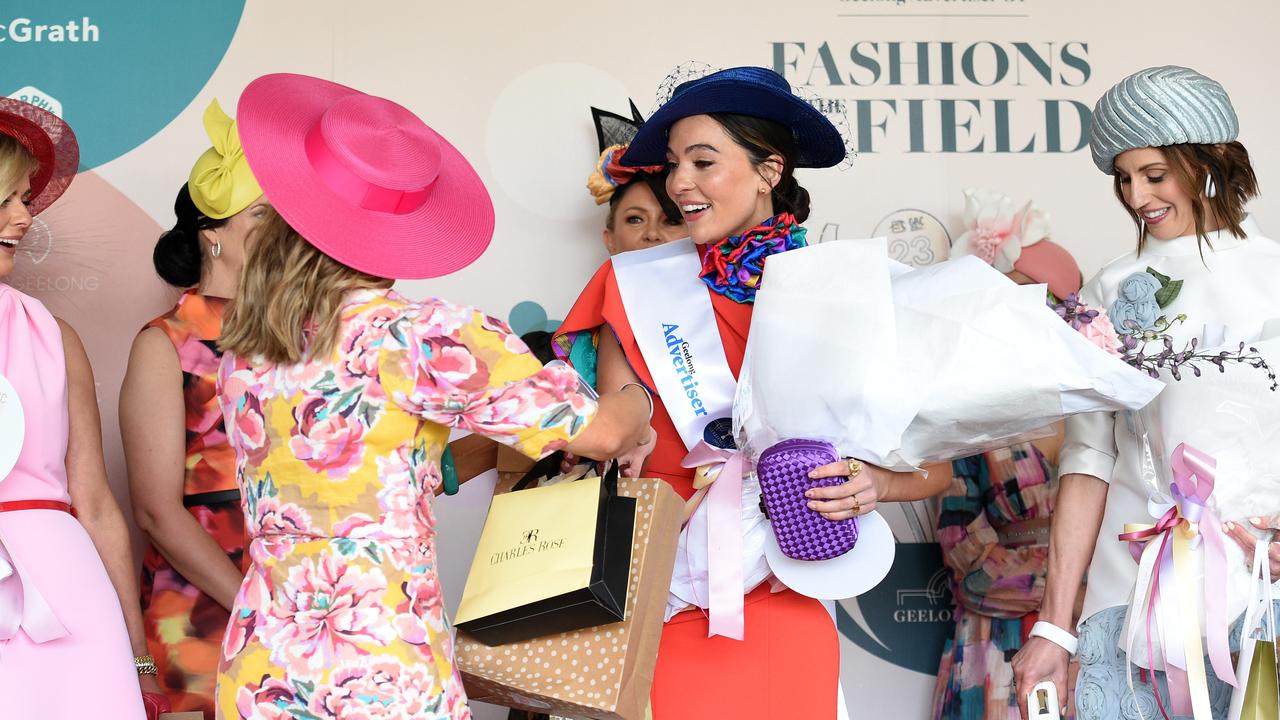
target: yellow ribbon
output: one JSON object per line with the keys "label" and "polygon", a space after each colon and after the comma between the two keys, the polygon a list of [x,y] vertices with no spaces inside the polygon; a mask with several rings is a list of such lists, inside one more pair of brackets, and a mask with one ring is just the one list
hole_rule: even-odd
{"label": "yellow ribbon", "polygon": [[1213,717],[1209,697],[1197,603],[1193,600],[1204,591],[1199,592],[1191,575],[1191,543],[1198,533],[1191,523],[1184,521],[1173,532],[1173,555],[1176,581],[1180,599],[1179,608],[1183,617],[1182,626],[1189,687],[1194,717],[1208,719]]}
{"label": "yellow ribbon", "polygon": [[212,219],[227,218],[245,209],[262,195],[262,191],[251,170],[243,152],[235,120],[226,115],[215,98],[208,106],[203,117],[203,123],[212,146],[202,154],[193,167],[189,176],[188,189],[194,203],[201,213]]}
{"label": "yellow ribbon", "polygon": [[[1179,624],[1182,635],[1188,687],[1194,718],[1208,720],[1213,717],[1209,697],[1203,647],[1196,598],[1204,595],[1204,589],[1197,587],[1191,571],[1193,543],[1199,534],[1197,525],[1177,512],[1175,525],[1167,530],[1172,548],[1174,580],[1177,598],[1161,597],[1164,602],[1175,601],[1182,620]],[[1161,526],[1148,523],[1126,523],[1123,528],[1126,535],[1149,532]],[[1153,537],[1146,551],[1158,553],[1158,540]],[[1153,582],[1146,601],[1151,603],[1155,583]],[[1130,617],[1129,622],[1141,622],[1140,618]],[[1144,603],[1135,605],[1130,609],[1146,607]],[[1159,564],[1161,560],[1157,556],[1154,563]],[[1172,672],[1172,665],[1165,669]]]}

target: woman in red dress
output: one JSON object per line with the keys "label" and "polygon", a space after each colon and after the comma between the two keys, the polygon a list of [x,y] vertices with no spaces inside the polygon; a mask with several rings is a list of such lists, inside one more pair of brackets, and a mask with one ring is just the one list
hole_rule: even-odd
{"label": "woman in red dress", "polygon": [[216,373],[221,355],[217,345],[226,304],[237,289],[250,235],[260,226],[270,207],[244,159],[235,123],[214,101],[205,112],[204,125],[213,145],[200,156],[175,201],[176,225],[158,240],[153,256],[156,271],[168,284],[184,290],[175,307],[147,324],[134,340],[120,399],[120,422],[136,522],[150,540],[143,559],[141,595],[148,647],[158,670],[160,684],[176,712],[194,712],[213,718],[217,662],[232,603],[247,568],[246,536],[236,476],[234,452],[228,443],[216,390]]}
{"label": "woman in red dress", "polygon": [[[783,77],[766,69],[745,67],[721,71],[677,86],[672,97],[644,124],[621,162],[636,167],[666,162],[669,172],[665,189],[681,210],[703,269],[695,294],[707,294],[727,369],[736,379],[741,369],[756,291],[767,255],[805,246],[803,222],[809,214],[808,194],[793,177],[795,167],[829,167],[840,163],[847,153],[839,132],[820,112],[794,95]],[[710,635],[711,626],[703,612],[693,606],[672,616],[664,627],[651,697],[655,720],[702,717],[819,719],[836,717],[839,647],[834,621],[822,603],[789,590],[774,593],[766,582],[749,591],[743,602],[742,640]],[[612,260],[595,273],[557,335],[601,329],[598,384],[603,393],[637,380],[659,395],[663,387],[647,364],[634,328],[654,325],[636,318],[645,311],[621,286]],[[810,491],[810,506],[832,521],[867,513],[879,502],[917,499],[937,493],[939,482],[843,460],[816,470],[814,477],[854,476],[841,485]],[[654,441],[626,457],[635,473],[643,462],[645,476],[662,478],[695,504],[695,471],[682,466],[690,433],[674,415],[688,416],[684,394],[667,392],[655,398]],[[724,441],[724,419],[698,426],[712,445]],[[715,357],[696,363],[702,387],[685,386],[687,392],[706,391]],[[654,278],[649,292],[668,293],[680,278]],[[704,415],[702,399],[694,401],[695,414]],[[624,296],[632,298],[631,308],[624,307]]]}

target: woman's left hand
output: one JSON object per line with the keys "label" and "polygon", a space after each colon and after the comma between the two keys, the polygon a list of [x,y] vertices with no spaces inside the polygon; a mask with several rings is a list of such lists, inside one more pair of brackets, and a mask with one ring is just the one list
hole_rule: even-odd
{"label": "woman's left hand", "polygon": [[155,675],[139,675],[139,684],[142,691],[146,693],[151,693],[159,695],[164,695]]}
{"label": "woman's left hand", "polygon": [[[1258,539],[1240,524],[1233,522],[1226,522],[1223,527],[1224,531],[1238,543],[1245,552],[1246,562],[1251,566]],[[1280,542],[1272,542],[1267,550],[1271,573],[1273,578],[1280,577]],[[1251,522],[1257,530],[1268,531],[1280,530],[1280,516],[1274,516],[1270,518],[1252,518]]]}
{"label": "woman's left hand", "polygon": [[161,714],[171,712],[172,708],[170,700],[161,690],[156,675],[139,675],[139,683],[143,698],[143,702],[147,720],[157,720]]}
{"label": "woman's left hand", "polygon": [[618,460],[622,477],[635,478],[640,477],[644,464],[656,445],[657,433],[650,428],[649,439],[635,448],[618,456]]}
{"label": "woman's left hand", "polygon": [[828,520],[837,521],[858,516],[874,510],[880,498],[884,497],[890,476],[889,472],[876,466],[850,459],[839,461],[815,468],[808,476],[814,479],[834,477],[848,477],[847,481],[839,485],[813,488],[807,491],[808,507],[820,513]]}

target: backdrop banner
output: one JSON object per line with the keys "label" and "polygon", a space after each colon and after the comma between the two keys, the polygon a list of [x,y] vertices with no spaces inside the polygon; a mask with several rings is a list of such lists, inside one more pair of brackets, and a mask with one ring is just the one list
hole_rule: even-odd
{"label": "backdrop banner", "polygon": [[[647,116],[659,87],[675,67],[693,60],[720,67],[749,64],[773,68],[815,95],[819,104],[844,109],[859,154],[847,170],[802,170],[796,175],[811,194],[810,241],[884,235],[895,257],[917,266],[944,260],[960,231],[964,187],[979,187],[1010,194],[1018,204],[1033,199],[1050,214],[1051,238],[1075,254],[1086,277],[1133,246],[1134,229],[1086,149],[1093,102],[1113,83],[1143,66],[1180,63],[1216,78],[1230,91],[1263,189],[1280,165],[1280,144],[1269,140],[1267,119],[1280,113],[1280,97],[1258,82],[1280,63],[1280,46],[1271,36],[1280,16],[1280,4],[1165,0],[1154,21],[1149,4],[1093,0],[804,0],[783,4],[762,0],[653,1],[627,8],[561,0],[532,3],[433,3],[392,0],[228,0],[206,3],[10,0],[0,11],[0,92],[59,112],[82,140],[82,175],[62,199],[38,219],[20,247],[12,285],[39,298],[80,331],[95,367],[111,485],[127,509],[127,490],[116,413],[117,395],[133,337],[145,322],[170,307],[177,294],[157,279],[149,261],[156,237],[173,223],[172,200],[206,143],[200,115],[214,97],[232,114],[243,86],[262,73],[285,71],[313,74],[394,99],[422,117],[470,158],[490,189],[498,214],[495,241],[475,265],[445,278],[399,284],[409,297],[434,295],[484,308],[523,332],[554,327],[605,256],[600,237],[605,215],[584,187],[597,153],[591,106],[629,115],[629,99]],[[890,577],[874,592],[838,607],[845,692],[855,708],[893,708],[905,718],[926,716],[951,603],[932,534],[933,510],[923,503],[885,513],[903,545]],[[493,483],[470,483],[438,512],[443,580],[451,609],[456,606]],[[1265,196],[1251,206],[1263,229],[1280,216]],[[504,717],[487,707],[478,718]]]}

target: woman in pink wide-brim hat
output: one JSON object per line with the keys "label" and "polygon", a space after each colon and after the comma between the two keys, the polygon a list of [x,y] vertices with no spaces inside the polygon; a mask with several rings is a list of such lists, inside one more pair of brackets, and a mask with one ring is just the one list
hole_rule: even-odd
{"label": "woman in pink wide-brim hat", "polygon": [[570,367],[543,367],[505,324],[479,311],[440,300],[411,301],[390,288],[395,278],[433,278],[465,267],[484,251],[493,233],[493,207],[483,184],[463,155],[410,111],[396,103],[317,78],[279,73],[254,80],[241,95],[237,116],[246,159],[275,211],[251,246],[239,290],[223,325],[219,392],[242,491],[252,563],[235,601],[218,671],[218,718],[352,717],[371,709],[405,718],[468,718],[466,698],[453,664],[453,649],[436,569],[433,499],[441,484],[440,457],[454,427],[492,438],[537,459],[562,448],[591,457],[613,457],[647,439],[651,403],[643,387],[631,387],[597,398]]}

